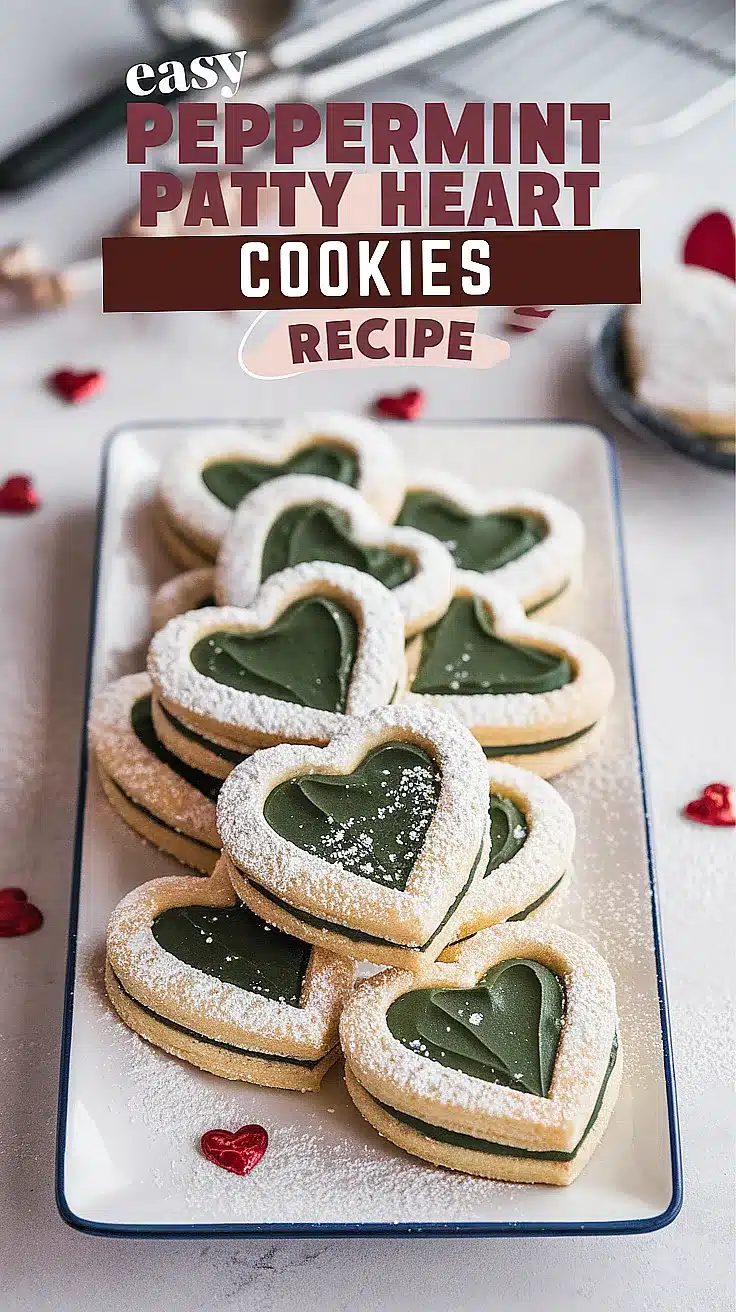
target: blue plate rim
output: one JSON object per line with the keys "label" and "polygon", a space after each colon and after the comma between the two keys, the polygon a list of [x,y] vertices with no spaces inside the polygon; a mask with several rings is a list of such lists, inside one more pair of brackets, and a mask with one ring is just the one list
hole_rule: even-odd
{"label": "blue plate rim", "polygon": [[552,424],[573,425],[594,430],[606,448],[611,479],[619,577],[621,586],[628,663],[644,819],[665,1085],[667,1099],[672,1195],[667,1207],[657,1215],[609,1221],[573,1222],[427,1222],[122,1224],[89,1220],[76,1214],[66,1201],[64,1177],[78,923],[88,766],[87,733],[99,596],[101,553],[107,502],[110,452],[117,436],[138,429],[198,428],[203,426],[272,427],[279,419],[203,419],[180,421],[143,420],[119,425],[110,432],[104,443],[98,499],[80,752],[61,1044],[56,1145],[55,1195],[58,1212],[67,1225],[86,1234],[115,1238],[238,1238],[259,1237],[290,1238],[339,1237],[493,1237],[514,1236],[631,1235],[649,1233],[665,1228],[677,1218],[683,1203],[682,1156],[660,915],[634,660],[622,519],[619,464],[613,441],[601,427],[587,421],[561,418],[453,419],[421,420],[426,427],[459,422],[475,427]]}

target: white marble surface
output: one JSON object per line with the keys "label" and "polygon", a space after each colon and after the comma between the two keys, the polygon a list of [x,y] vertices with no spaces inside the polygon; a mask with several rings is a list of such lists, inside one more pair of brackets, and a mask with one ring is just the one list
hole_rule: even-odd
{"label": "white marble surface", "polygon": [[[46,923],[39,935],[0,942],[0,1301],[7,1312],[68,1312],[245,1309],[262,1312],[301,1306],[403,1312],[599,1309],[603,1312],[718,1312],[732,1305],[731,1167],[732,1141],[729,1044],[733,833],[696,827],[680,819],[680,806],[710,780],[728,777],[733,767],[732,624],[732,481],[618,432],[638,672],[663,916],[684,1144],[685,1204],[679,1220],[661,1234],[632,1238],[412,1241],[149,1242],[93,1239],[67,1230],[55,1212],[52,1185],[58,1049],[99,443],[112,426],[136,418],[280,414],[316,404],[362,407],[378,392],[417,381],[409,369],[316,375],[276,386],[245,379],[234,358],[242,324],[227,316],[111,317],[103,320],[91,303],[38,319],[0,319],[0,477],[16,467],[36,474],[45,508],[33,518],[0,521],[0,670],[6,694],[0,707],[0,885],[25,885],[45,911]],[[0,147],[134,54],[137,28],[122,0],[99,6],[86,0],[6,7],[0,21]],[[607,423],[584,384],[587,313],[556,314],[539,334],[513,343],[511,362],[471,381],[455,371],[425,371],[429,416],[561,416]],[[32,232],[60,257],[89,251],[100,232],[110,230],[132,191],[118,143],[30,196],[0,203],[0,244]],[[733,180],[724,174],[730,126],[726,115],[663,150],[656,160],[616,160],[615,174],[653,170],[653,183],[631,220],[642,223],[645,262],[668,258],[688,218],[729,198]],[[102,366],[110,375],[106,394],[78,408],[65,408],[43,389],[45,374],[65,363]]]}

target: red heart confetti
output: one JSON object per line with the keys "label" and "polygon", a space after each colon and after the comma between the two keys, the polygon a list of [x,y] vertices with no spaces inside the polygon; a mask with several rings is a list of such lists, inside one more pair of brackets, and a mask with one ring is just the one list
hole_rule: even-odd
{"label": "red heart confetti", "polygon": [[713,211],[702,216],[689,231],[685,240],[683,250],[683,262],[687,265],[698,266],[721,274],[736,281],[736,238],[732,221],[726,213],[719,211]]}
{"label": "red heart confetti", "polygon": [[712,783],[705,787],[702,793],[699,797],[688,803],[684,809],[685,816],[699,823],[712,826],[724,826],[731,827],[736,826],[736,815],[733,808],[732,793],[730,786],[724,783]]}
{"label": "red heart confetti", "polygon": [[268,1146],[268,1134],[264,1127],[257,1124],[248,1124],[233,1132],[222,1129],[211,1130],[202,1135],[200,1144],[203,1155],[217,1166],[241,1176],[248,1174],[260,1161],[264,1155]]}
{"label": "red heart confetti", "polygon": [[90,397],[103,389],[106,381],[104,373],[98,370],[83,371],[79,372],[71,369],[62,369],[50,375],[48,381],[49,386],[63,399],[71,403],[78,403]]}
{"label": "red heart confetti", "polygon": [[420,389],[410,389],[399,395],[386,395],[378,397],[374,407],[377,414],[383,417],[404,420],[414,420],[420,417],[423,412],[426,398],[424,392]]}
{"label": "red heart confetti", "polygon": [[43,916],[39,909],[28,901],[25,891],[16,887],[0,888],[0,937],[18,936],[30,933],[40,928],[43,922]]}
{"label": "red heart confetti", "polygon": [[537,327],[553,313],[555,306],[520,306],[518,307],[508,307],[505,314],[505,324],[507,328],[519,333],[533,332]]}
{"label": "red heart confetti", "polygon": [[21,474],[15,474],[9,476],[0,488],[0,513],[24,514],[32,512],[40,507],[41,501],[30,476]]}

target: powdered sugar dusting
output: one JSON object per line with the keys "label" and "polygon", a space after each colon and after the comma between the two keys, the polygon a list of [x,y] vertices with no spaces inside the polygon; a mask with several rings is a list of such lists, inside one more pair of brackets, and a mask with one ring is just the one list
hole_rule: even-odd
{"label": "powdered sugar dusting", "polygon": [[410,559],[414,567],[414,576],[391,591],[404,616],[407,635],[411,635],[430,625],[445,612],[452,594],[454,567],[449,552],[438,540],[415,529],[388,525],[355,489],[326,478],[303,475],[288,475],[263,484],[248,495],[241,503],[223,540],[217,563],[217,595],[219,603],[246,606],[251,603],[261,585],[263,552],[270,530],[281,515],[292,507],[316,502],[333,507],[346,515],[351,537],[361,545],[391,549]]}
{"label": "powdered sugar dusting", "polygon": [[[493,615],[494,631],[501,637],[558,651],[567,656],[574,670],[574,680],[560,688],[542,693],[503,693],[468,695],[406,693],[406,699],[410,704],[422,702],[451,712],[473,731],[482,743],[489,744],[542,741],[568,736],[601,720],[606,712],[614,693],[614,675],[607,657],[589,641],[567,630],[527,619],[520,603],[493,576],[458,570],[455,595],[474,596],[484,600]],[[458,669],[458,688],[462,680]]]}
{"label": "powdered sugar dusting", "polygon": [[[112,1209],[133,1208],[135,1219],[162,1223],[483,1221],[608,1219],[613,1202],[627,1216],[656,1197],[667,1169],[666,1110],[663,1099],[661,1043],[641,808],[614,560],[604,453],[594,450],[599,439],[583,428],[539,426],[533,442],[524,426],[485,433],[491,465],[500,459],[508,486],[524,480],[525,468],[583,512],[593,529],[586,558],[587,587],[571,626],[590,636],[613,659],[618,685],[602,753],[557,781],[577,820],[576,875],[563,917],[603,952],[616,979],[625,1057],[624,1085],[610,1128],[585,1174],[571,1190],[557,1191],[473,1179],[416,1162],[375,1134],[351,1106],[337,1067],[328,1076],[320,1093],[303,1096],[218,1080],[156,1050],[128,1031],[113,1013],[101,987],[101,944],[108,911],[134,879],[172,868],[173,862],[109,824],[97,788],[88,790],[72,1066],[77,1089],[89,1103],[99,1134],[99,1169],[111,1183]],[[253,1120],[268,1126],[270,1150],[256,1171],[242,1181],[202,1160],[197,1149],[201,1132],[220,1125],[232,1128]],[[116,620],[98,628],[97,669],[131,669],[149,599],[132,614],[129,580],[117,571],[108,609]],[[478,428],[450,426],[442,430],[417,426],[399,435],[415,461],[429,453],[472,476],[477,464]],[[680,1076],[690,1085],[702,1080],[703,1053],[721,1053],[709,1014],[700,1012],[691,1034],[686,1016],[678,1034]],[[146,478],[162,445],[158,431],[139,430],[113,466],[134,469],[136,451]],[[72,1129],[67,1151],[68,1178],[82,1181],[97,1139],[80,1125],[80,1136]],[[131,483],[125,521],[139,520],[149,489]],[[118,521],[110,514],[103,543],[103,561],[116,560]],[[700,900],[708,899],[712,869],[697,870]],[[703,1047],[691,1037],[704,1030]]]}
{"label": "powdered sugar dusting", "polygon": [[[256,882],[304,911],[396,941],[417,945],[428,939],[466,882],[481,847],[488,847],[488,789],[486,760],[470,734],[451,717],[434,711],[400,706],[382,708],[365,717],[346,722],[326,749],[285,745],[255,754],[231,773],[218,800],[218,827],[224,848],[241,872],[253,872]],[[266,822],[262,811],[267,796],[281,781],[310,773],[347,773],[355,769],[374,747],[400,740],[418,743],[434,757],[442,776],[439,798],[405,891],[378,884],[352,873],[341,864],[310,854],[279,836]],[[486,866],[481,859],[475,872],[478,879]]]}
{"label": "powdered sugar dusting", "polygon": [[359,620],[359,639],[347,697],[347,715],[359,715],[390,701],[397,687],[403,688],[405,674],[403,618],[393,595],[373,578],[347,566],[311,561],[282,571],[266,581],[250,608],[225,607],[200,609],[172,620],[153,638],[148,655],[148,671],[158,696],[175,715],[179,708],[186,718],[215,722],[236,743],[252,744],[254,738],[268,741],[327,741],[345,720],[343,715],[237,690],[199,673],[190,660],[190,651],[197,641],[218,629],[248,632],[266,629],[293,603],[306,596],[327,596],[343,602]]}
{"label": "powdered sugar dusting", "polygon": [[541,897],[571,868],[575,838],[575,824],[573,812],[553,786],[526,770],[499,762],[488,762],[488,774],[491,794],[511,798],[525,815],[527,826],[527,837],[517,853],[477,883],[463,908],[462,919],[454,932],[458,939],[523,911]]}
{"label": "powdered sugar dusting", "polygon": [[163,627],[170,619],[199,607],[209,598],[214,598],[215,588],[215,568],[201,568],[187,571],[176,576],[162,585],[155,594],[151,608],[151,619],[154,633]]}
{"label": "powdered sugar dusting", "polygon": [[420,1050],[411,1050],[393,1037],[385,1021],[390,1003],[416,984],[409,973],[391,970],[361,982],[349,1000],[340,1023],[341,1041],[346,1059],[357,1078],[377,1099],[438,1125],[490,1140],[509,1143],[526,1148],[571,1151],[581,1137],[597,1099],[609,1060],[617,1022],[614,984],[605,962],[587,943],[564,929],[526,924],[506,924],[480,933],[459,951],[456,964],[428,967],[422,987],[472,987],[490,967],[510,957],[526,957],[543,962],[565,979],[566,1008],[549,1097],[541,1098],[480,1079],[432,1061]]}
{"label": "powdered sugar dusting", "polygon": [[208,845],[219,849],[219,839],[216,828],[214,803],[146,748],[133,730],[130,713],[137,701],[151,694],[151,681],[146,673],[127,675],[109,685],[95,696],[90,713],[89,728],[90,742],[101,766],[128,797],[150,811],[167,825]]}
{"label": "powdered sugar dusting", "polygon": [[328,828],[319,845],[304,840],[299,844],[305,851],[324,856],[331,863],[379,881],[389,887],[396,886],[399,875],[395,864],[399,854],[413,864],[418,856],[435,808],[437,791],[433,772],[429,767],[419,764],[406,769],[392,788],[385,779],[380,803],[375,812],[379,822],[398,814],[403,814],[403,827],[394,835],[399,852],[389,852],[383,857],[376,851],[373,837],[354,815],[343,821],[326,815]]}
{"label": "powdered sugar dusting", "polygon": [[300,1007],[231,985],[185,963],[160,946],[150,930],[155,916],[169,907],[187,905],[233,905],[235,899],[222,863],[204,887],[201,879],[187,877],[154,881],[136,888],[121,901],[111,917],[107,938],[108,960],[123,986],[137,1001],[164,1017],[211,1038],[249,1048],[312,1059],[319,1057],[333,1044],[341,1007],[352,980],[352,966],[319,949],[313,949]]}
{"label": "powdered sugar dusting", "polygon": [[[544,538],[523,555],[485,574],[504,587],[527,609],[553,596],[580,574],[585,538],[583,522],[576,511],[556,498],[527,488],[478,491],[463,480],[439,470],[422,470],[410,476],[407,492],[426,491],[435,493],[468,514],[475,515],[522,512],[538,515],[546,522],[547,532]],[[456,544],[447,542],[448,549],[452,551]]]}
{"label": "powdered sugar dusting", "polygon": [[202,470],[214,462],[240,459],[278,465],[299,451],[320,441],[331,440],[352,450],[358,458],[358,491],[388,520],[394,519],[403,499],[404,479],[401,461],[388,434],[374,421],[340,412],[306,414],[299,421],[290,421],[268,436],[257,434],[242,426],[226,425],[204,429],[176,444],[164,461],[160,475],[159,492],[165,511],[179,531],[214,556],[231,521],[233,512],[209,491],[202,479]]}
{"label": "powdered sugar dusting", "polygon": [[[210,1223],[235,1221],[307,1222],[315,1218],[335,1224],[345,1220],[345,1199],[350,1198],[351,1220],[451,1219],[497,1196],[506,1210],[517,1211],[525,1189],[437,1169],[408,1157],[367,1127],[345,1092],[340,1064],[328,1074],[319,1093],[306,1095],[230,1082],[200,1071],[146,1043],[120,1023],[104,993],[102,957],[87,953],[79,964],[90,1000],[90,1022],[97,1039],[99,1078],[110,1088],[118,1087],[120,1069],[126,1070],[128,1094],[121,1106],[125,1134],[144,1139],[151,1145],[146,1166],[155,1193],[156,1209],[149,1219]],[[199,1154],[199,1139],[206,1130],[220,1126],[232,1128],[251,1121],[265,1125],[269,1134],[269,1148],[260,1166],[243,1180],[216,1168]]]}

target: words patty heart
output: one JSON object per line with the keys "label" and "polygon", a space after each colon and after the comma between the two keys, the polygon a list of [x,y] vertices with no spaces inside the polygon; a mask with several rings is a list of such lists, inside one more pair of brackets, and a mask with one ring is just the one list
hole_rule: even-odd
{"label": "words patty heart", "polygon": [[406,420],[413,420],[419,418],[424,409],[425,401],[425,393],[420,389],[411,389],[399,395],[385,395],[378,398],[375,403],[376,413],[384,417]]}
{"label": "words patty heart", "polygon": [[25,891],[16,887],[9,887],[0,890],[0,937],[18,936],[33,932],[41,927],[43,921],[43,916],[39,909],[28,901]]}
{"label": "words patty heart", "polygon": [[256,1124],[248,1124],[233,1132],[223,1129],[208,1130],[201,1138],[201,1151],[205,1157],[219,1167],[241,1176],[248,1174],[260,1161],[264,1155],[268,1146],[268,1134],[264,1127]]}

